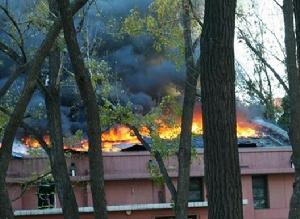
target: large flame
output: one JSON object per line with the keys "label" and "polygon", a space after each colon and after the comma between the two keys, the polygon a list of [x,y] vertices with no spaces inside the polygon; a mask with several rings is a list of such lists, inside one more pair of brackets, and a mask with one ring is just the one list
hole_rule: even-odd
{"label": "large flame", "polygon": [[[136,144],[141,143],[129,128],[123,125],[116,125],[101,135],[102,145],[102,150],[106,152],[111,152],[120,151],[120,147],[117,145]],[[237,120],[237,137],[257,137],[257,126],[249,121],[246,115],[238,111]],[[156,120],[158,128],[158,134],[160,138],[165,139],[172,139],[178,137],[181,131],[180,126],[180,119],[178,119],[175,124],[171,127],[164,123],[163,120]],[[192,133],[200,136],[203,132],[202,125],[202,115],[201,108],[200,104],[196,104],[194,109],[194,113],[192,127]],[[65,149],[69,149],[77,151],[88,151],[88,140],[84,140],[76,145],[70,146],[65,146]],[[37,148],[41,146],[34,138],[26,137],[21,140],[24,144],[30,147]],[[144,126],[140,131],[141,134],[145,136],[149,136],[149,130]],[[48,144],[50,141],[49,136],[45,136],[44,139]]]}
{"label": "large flame", "polygon": [[116,145],[119,144],[139,144],[140,142],[137,138],[129,128],[123,125],[116,125],[107,131],[103,133],[101,137],[102,143],[102,150],[105,151],[117,151],[120,149],[114,146]]}
{"label": "large flame", "polygon": [[256,124],[249,122],[249,120],[242,113],[238,113],[237,120],[237,136],[240,137],[257,137],[258,135],[258,128]]}
{"label": "large flame", "polygon": [[[255,124],[250,122],[246,114],[241,111],[237,111],[237,136],[240,137],[257,137],[258,135],[258,128]],[[203,135],[202,116],[201,107],[200,103],[197,102],[194,109],[192,128],[192,133],[196,135]],[[171,139],[177,137],[180,133],[181,129],[180,128],[180,120],[177,121],[178,124],[172,127],[169,127],[161,123],[158,131],[161,138],[167,139]]]}
{"label": "large flame", "polygon": [[[110,129],[102,134],[101,136],[102,144],[102,150],[106,152],[113,152],[119,151],[121,150],[117,147],[114,146],[122,143],[123,144],[139,144],[140,142],[137,138],[132,132],[129,128],[123,125],[116,125]],[[88,149],[88,141],[86,140],[82,140],[81,142],[75,145],[69,146],[65,145],[64,148],[76,151],[87,151]],[[34,148],[39,148],[40,146],[39,142],[34,138],[30,136],[25,136],[27,137],[22,138],[22,143],[29,147]],[[48,135],[47,134],[44,138],[45,142],[48,144],[50,143],[50,139]]]}
{"label": "large flame", "polygon": [[[247,117],[246,113],[241,112],[243,111],[238,111],[237,114],[237,136],[240,137],[254,137],[258,136],[258,126],[253,123],[251,123]],[[197,102],[194,109],[193,123],[192,126],[192,132],[199,135],[203,133],[202,121],[202,117],[201,106],[199,102]]]}
{"label": "large flame", "polygon": [[[27,146],[31,147],[32,148],[39,148],[41,147],[38,141],[39,140],[37,140],[34,138],[30,136],[25,136],[27,137],[23,137],[21,140],[21,142]],[[44,141],[48,144],[50,144],[50,137],[47,135],[46,134],[43,138]]]}

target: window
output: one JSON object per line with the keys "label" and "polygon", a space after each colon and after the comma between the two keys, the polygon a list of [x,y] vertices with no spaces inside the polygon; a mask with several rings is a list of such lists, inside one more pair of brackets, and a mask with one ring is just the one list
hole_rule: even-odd
{"label": "window", "polygon": [[55,198],[55,186],[53,182],[51,181],[42,181],[39,186],[38,189],[38,208],[41,209],[50,208],[54,208]]}
{"label": "window", "polygon": [[253,198],[254,208],[257,209],[262,209],[267,208],[269,207],[268,190],[267,176],[262,175],[260,176],[252,176],[252,186]]}
{"label": "window", "polygon": [[[173,216],[164,216],[160,217],[155,217],[155,219],[175,219],[175,217]],[[192,215],[188,216],[188,219],[197,219],[197,216],[195,215]]]}
{"label": "window", "polygon": [[69,170],[69,175],[72,176],[76,176],[76,171],[77,169],[75,163],[71,163]]}
{"label": "window", "polygon": [[192,178],[190,179],[189,194],[189,202],[195,202],[202,201],[204,200],[203,189],[203,183],[202,178]]}
{"label": "window", "polygon": [[158,190],[158,197],[159,203],[165,203],[166,201],[166,199],[165,194],[163,189],[162,188],[159,192]]}

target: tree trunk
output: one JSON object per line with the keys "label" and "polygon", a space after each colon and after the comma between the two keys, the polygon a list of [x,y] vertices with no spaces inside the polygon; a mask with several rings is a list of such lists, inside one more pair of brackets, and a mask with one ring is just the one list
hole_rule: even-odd
{"label": "tree trunk", "polygon": [[[49,156],[53,177],[54,177],[55,185],[61,205],[63,210],[64,218],[71,219],[79,219],[79,215],[78,208],[74,193],[71,182],[69,177],[68,170],[64,154],[61,120],[60,109],[59,85],[56,85],[56,81],[59,68],[59,58],[60,54],[59,51],[52,51],[49,58],[50,64],[50,88],[48,89],[50,96],[46,96],[45,102],[46,104],[48,121],[48,125],[50,132],[51,146],[49,149]],[[58,64],[58,70],[55,65],[55,67],[50,63]]]}
{"label": "tree trunk", "polygon": [[43,44],[37,52],[33,60],[35,60],[33,64],[30,68],[25,85],[20,98],[16,105],[15,109],[10,118],[5,130],[2,141],[2,146],[0,152],[0,218],[13,218],[13,214],[11,205],[6,188],[5,182],[6,174],[11,156],[12,152],[12,148],[14,140],[15,135],[19,125],[22,119],[28,104],[32,96],[36,86],[37,79],[43,63],[57,36],[59,32],[57,30],[55,38],[52,38]]}
{"label": "tree trunk", "polygon": [[72,16],[69,10],[69,0],[58,0],[59,3],[63,26],[64,32],[64,36],[73,68],[75,73],[75,77],[80,93],[82,99],[85,105],[87,124],[87,131],[89,143],[89,147],[88,151],[90,170],[90,177],[91,189],[93,200],[93,204],[95,216],[96,219],[106,219],[107,217],[106,205],[104,187],[104,179],[103,162],[101,146],[99,113],[97,103],[96,96],[92,86],[91,79],[88,71],[85,66],[77,40],[76,33]]}
{"label": "tree trunk", "polygon": [[184,96],[182,117],[181,120],[181,131],[179,148],[178,159],[179,166],[178,169],[177,192],[177,197],[175,201],[175,207],[176,219],[187,219],[188,206],[188,202],[190,174],[191,154],[191,143],[192,133],[191,133],[193,117],[193,111],[195,102],[196,94],[196,89],[199,72],[196,68],[194,63],[191,33],[190,5],[188,0],[182,0],[182,8],[183,12],[182,14],[184,31],[185,51],[185,58],[187,78],[186,77]]}
{"label": "tree trunk", "polygon": [[[68,170],[64,154],[64,146],[62,133],[62,129],[60,107],[60,82],[59,78],[60,66],[60,53],[59,48],[55,47],[50,53],[49,58],[49,87],[47,88],[48,92],[48,96],[46,93],[45,101],[47,112],[48,123],[48,127],[50,132],[51,146],[48,153],[53,176],[55,181],[55,185],[62,208],[65,219],[79,219],[78,207],[68,172]],[[58,6],[55,0],[48,0],[50,10],[53,14],[58,15],[59,11]]]}
{"label": "tree trunk", "polygon": [[204,25],[201,40],[201,54],[200,63],[202,98],[204,138],[204,155],[206,183],[208,192],[208,219],[239,219],[243,218],[241,185],[239,159],[236,132],[236,114],[235,91],[234,47],[235,12],[236,0],[205,0],[205,10]]}
{"label": "tree trunk", "polygon": [[[11,205],[6,186],[5,180],[7,171],[11,157],[13,144],[16,132],[19,125],[23,118],[24,113],[35,89],[38,75],[41,69],[42,65],[61,29],[60,20],[56,20],[52,26],[47,34],[45,39],[35,54],[30,64],[29,71],[26,80],[26,82],[21,95],[16,105],[7,125],[6,126],[2,140],[2,146],[0,150],[0,218],[5,218],[10,219],[14,217]],[[75,14],[82,6],[87,0],[79,0],[72,4],[72,14]]]}
{"label": "tree trunk", "polygon": [[168,171],[166,167],[163,159],[161,155],[157,150],[153,151],[150,145],[145,141],[143,137],[140,133],[138,129],[138,128],[129,124],[126,124],[134,133],[137,138],[146,149],[149,153],[152,153],[156,161],[160,171],[169,190],[171,194],[172,199],[175,201],[177,196],[177,192],[171,177],[169,176]]}
{"label": "tree trunk", "polygon": [[[293,4],[292,0],[283,0],[283,11],[285,30],[286,63],[287,73],[288,73],[289,91],[289,97],[291,114],[289,132],[290,141],[292,146],[293,152],[293,161],[295,168],[295,179],[293,187],[293,193],[291,198],[290,203],[289,219],[300,219],[300,133],[298,129],[300,122],[300,83],[299,70],[297,67],[297,58],[298,56],[298,67],[300,62],[300,52],[298,48],[297,56],[296,55],[296,42],[294,29],[293,14]],[[297,47],[300,48],[300,19],[299,15],[300,11],[300,1],[294,1],[296,23],[296,27]]]}

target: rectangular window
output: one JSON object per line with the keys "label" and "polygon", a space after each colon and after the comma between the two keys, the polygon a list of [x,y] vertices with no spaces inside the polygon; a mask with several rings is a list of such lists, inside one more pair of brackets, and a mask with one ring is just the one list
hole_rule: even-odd
{"label": "rectangular window", "polygon": [[190,179],[189,194],[189,202],[195,202],[204,201],[203,186],[203,182],[202,178],[196,177]]}
{"label": "rectangular window", "polygon": [[41,182],[38,188],[38,208],[41,209],[50,208],[54,208],[55,200],[55,186],[53,182],[49,181],[44,181],[42,182]]}
{"label": "rectangular window", "polygon": [[269,208],[268,188],[268,185],[267,176],[261,175],[257,175],[259,176],[252,176],[252,186],[253,198],[254,208],[257,209],[262,209]]}

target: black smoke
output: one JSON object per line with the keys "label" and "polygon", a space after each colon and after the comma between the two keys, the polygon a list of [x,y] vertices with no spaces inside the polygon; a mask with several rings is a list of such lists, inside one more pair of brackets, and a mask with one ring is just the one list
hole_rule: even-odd
{"label": "black smoke", "polygon": [[[85,54],[86,41],[84,37],[87,33],[89,41],[92,46],[91,51],[96,59],[107,61],[111,68],[111,77],[116,79],[112,84],[113,88],[110,95],[112,102],[118,101],[123,104],[132,103],[135,111],[142,113],[146,113],[168,93],[167,86],[174,86],[180,90],[183,86],[183,82],[185,77],[183,68],[179,68],[173,63],[167,59],[165,54],[161,52],[157,52],[153,47],[153,40],[151,36],[147,35],[143,35],[134,37],[125,35],[119,36],[122,21],[129,13],[131,9],[136,9],[145,14],[152,0],[98,0],[85,8],[87,12],[87,16],[84,20],[85,26],[81,28],[82,34],[78,34],[82,50]],[[63,124],[63,129],[65,134],[73,134],[76,130],[81,129],[86,130],[85,115],[85,111],[75,84],[64,84],[61,89],[61,113]],[[36,92],[27,110],[28,115],[33,114],[37,106],[43,110],[44,106],[43,96],[40,92]],[[0,84],[3,84],[9,74],[11,62],[2,56],[0,57],[3,63],[0,67]],[[43,130],[46,129],[46,118],[41,118],[31,117],[26,120],[35,127],[39,127]],[[36,48],[45,34],[40,34],[32,38],[28,35],[26,41],[28,47]],[[76,21],[77,25],[80,25],[81,18],[77,16]],[[11,8],[15,7],[16,11],[20,9],[18,5],[10,5]],[[66,73],[61,77],[67,78]],[[71,65],[67,68],[72,71]]]}

